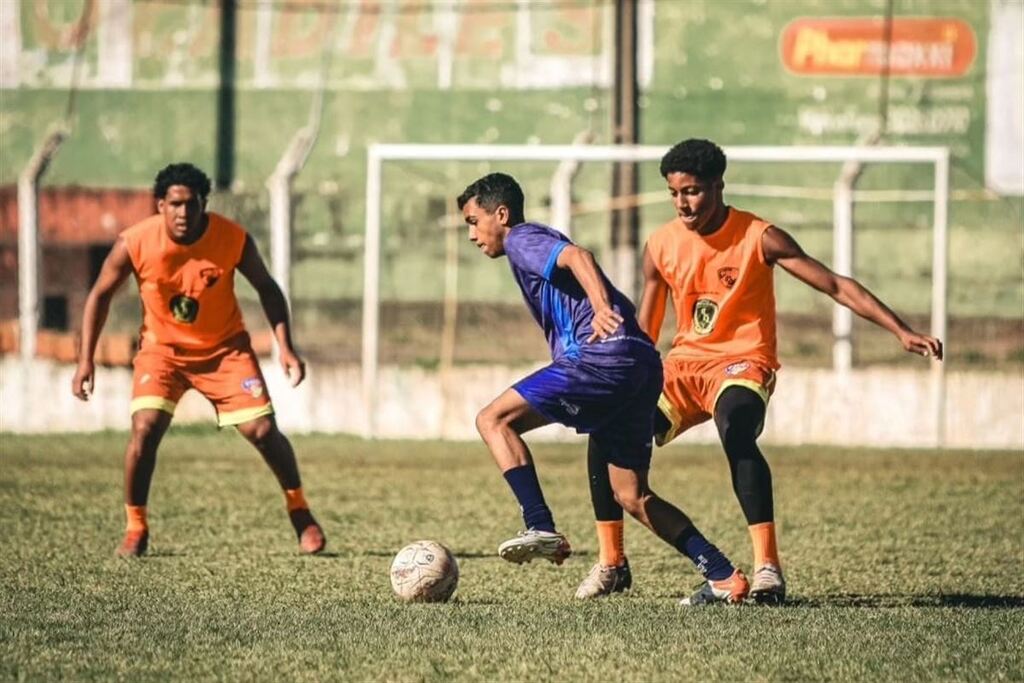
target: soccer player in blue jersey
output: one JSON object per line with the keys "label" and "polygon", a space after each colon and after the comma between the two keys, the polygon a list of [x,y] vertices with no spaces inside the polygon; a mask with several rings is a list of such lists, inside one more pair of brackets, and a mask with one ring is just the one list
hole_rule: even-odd
{"label": "soccer player in blue jersey", "polygon": [[[522,189],[511,176],[494,172],[470,184],[457,200],[469,229],[469,239],[491,259],[505,255],[526,302],[551,347],[552,363],[505,390],[477,415],[476,426],[521,507],[525,531],[498,546],[499,557],[517,564],[540,558],[560,564],[572,553],[568,539],[557,531],[552,514],[545,501],[531,455],[522,434],[555,421],[589,435],[588,470],[599,535],[603,525],[622,525],[623,509],[693,562],[707,582],[682,604],[743,601],[749,589],[745,576],[712,544],[705,539],[683,512],[655,494],[648,484],[655,407],[663,385],[659,352],[638,325],[633,304],[609,283],[589,251],[579,248],[555,229],[524,221]],[[576,592],[579,599],[629,589],[632,580],[622,547],[605,549],[617,557],[601,557]],[[614,501],[593,493],[612,489]]]}

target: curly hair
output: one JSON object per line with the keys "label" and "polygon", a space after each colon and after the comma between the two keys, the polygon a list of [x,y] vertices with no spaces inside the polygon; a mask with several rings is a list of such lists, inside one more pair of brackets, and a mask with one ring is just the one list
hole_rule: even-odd
{"label": "curly hair", "polygon": [[712,141],[701,139],[687,139],[675,145],[663,156],[660,166],[661,175],[666,178],[671,173],[686,173],[694,176],[704,181],[714,180],[723,176],[727,166],[726,156],[719,146]]}
{"label": "curly hair", "polygon": [[157,174],[153,187],[153,193],[156,200],[164,199],[169,188],[174,185],[180,185],[185,186],[192,190],[193,194],[203,199],[209,196],[211,188],[211,181],[205,173],[191,163],[175,163],[165,167]]}
{"label": "curly hair", "polygon": [[512,176],[502,173],[491,173],[473,182],[465,190],[456,200],[460,211],[471,199],[476,198],[477,204],[491,214],[501,205],[505,205],[509,209],[511,223],[514,225],[523,222],[524,202],[524,195],[520,186]]}

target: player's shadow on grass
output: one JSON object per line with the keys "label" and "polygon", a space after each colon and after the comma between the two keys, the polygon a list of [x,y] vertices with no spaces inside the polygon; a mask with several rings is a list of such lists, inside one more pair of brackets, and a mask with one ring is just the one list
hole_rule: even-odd
{"label": "player's shadow on grass", "polygon": [[821,608],[834,607],[863,608],[898,608],[903,607],[960,608],[989,610],[994,609],[1017,609],[1024,608],[1024,595],[979,595],[955,593],[939,595],[873,595],[843,594],[830,596],[826,598],[797,598],[787,601],[788,605],[799,607]]}

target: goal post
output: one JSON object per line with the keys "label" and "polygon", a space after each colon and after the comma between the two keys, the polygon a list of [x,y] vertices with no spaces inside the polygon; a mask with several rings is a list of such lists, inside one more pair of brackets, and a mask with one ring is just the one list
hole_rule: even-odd
{"label": "goal post", "polygon": [[[365,419],[363,433],[367,438],[376,436],[379,335],[381,236],[382,228],[383,166],[388,161],[453,161],[644,162],[660,160],[668,148],[660,145],[615,146],[599,145],[405,144],[375,143],[368,147],[367,156],[361,368],[362,397]],[[945,341],[947,324],[949,162],[949,149],[944,147],[878,146],[724,146],[723,150],[730,161],[784,163],[897,163],[930,164],[933,168],[932,214],[933,226],[931,315],[931,334]],[[852,219],[839,220],[840,216],[852,217],[854,193],[837,191],[835,198],[835,262],[848,271],[852,266]],[[931,359],[932,408],[935,446],[941,446],[945,440],[946,412],[944,363]],[[849,317],[837,317],[836,332],[849,323]]]}

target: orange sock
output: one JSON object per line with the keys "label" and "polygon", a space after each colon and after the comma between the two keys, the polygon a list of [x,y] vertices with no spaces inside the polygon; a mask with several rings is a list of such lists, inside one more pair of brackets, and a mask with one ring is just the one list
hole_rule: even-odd
{"label": "orange sock", "polygon": [[774,522],[765,522],[748,526],[752,542],[754,555],[754,571],[765,564],[772,564],[781,569],[781,565],[778,554]]}
{"label": "orange sock", "polygon": [[134,506],[125,504],[125,509],[127,522],[126,523],[126,531],[143,531],[148,529],[147,518],[147,509],[145,505],[139,506]]}
{"label": "orange sock", "polygon": [[299,509],[308,509],[309,507],[304,496],[302,487],[294,489],[285,489],[284,492],[288,513]]}
{"label": "orange sock", "polygon": [[619,566],[625,561],[624,544],[624,528],[622,519],[614,521],[597,521],[596,525],[599,544],[599,563],[604,566]]}

